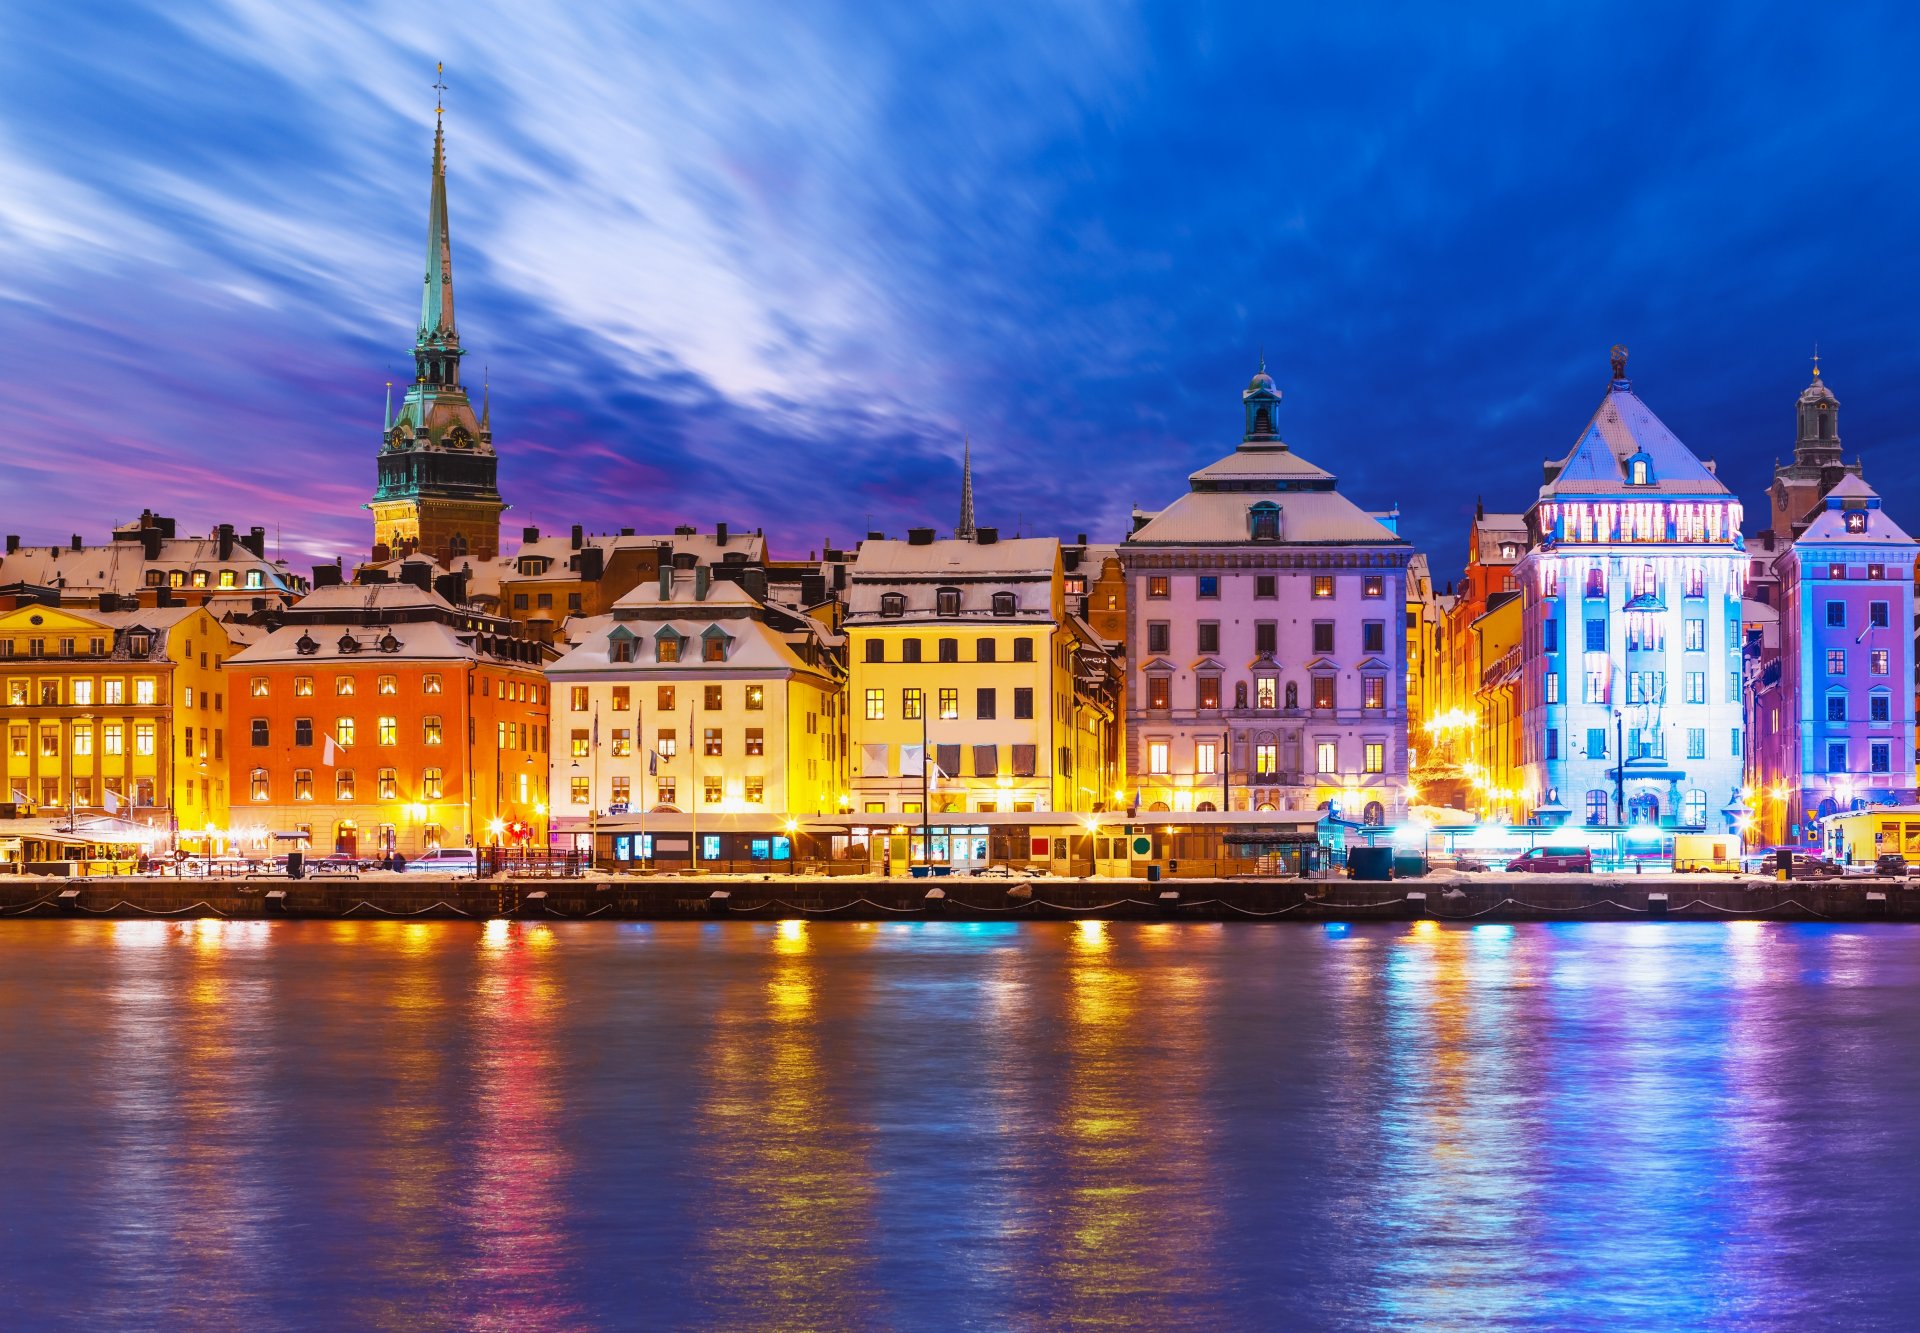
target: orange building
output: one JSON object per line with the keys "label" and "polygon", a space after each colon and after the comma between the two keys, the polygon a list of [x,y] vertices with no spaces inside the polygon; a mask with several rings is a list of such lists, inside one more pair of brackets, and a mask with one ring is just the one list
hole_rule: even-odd
{"label": "orange building", "polygon": [[546,843],[548,688],[541,671],[552,654],[510,621],[465,610],[416,582],[323,585],[288,610],[283,624],[230,660],[234,723],[230,760],[236,808],[276,832],[306,832],[316,849],[371,855],[394,849],[410,857],[438,847]]}

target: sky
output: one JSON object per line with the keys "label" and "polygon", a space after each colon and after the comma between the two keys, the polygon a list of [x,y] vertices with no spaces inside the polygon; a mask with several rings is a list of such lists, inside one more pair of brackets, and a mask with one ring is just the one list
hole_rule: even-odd
{"label": "sky", "polygon": [[425,242],[436,61],[444,61],[451,227],[466,380],[489,379],[507,527],[764,527],[779,556],[957,518],[962,440],[972,446],[979,522],[1011,531],[1120,540],[1134,506],[1158,509],[1240,438],[1239,394],[1263,356],[1284,394],[1281,433],[1367,509],[1393,507],[1442,580],[1458,574],[1473,506],[1522,511],[1598,405],[1618,341],[1639,395],[1761,515],[1772,461],[1787,456],[1814,346],[1842,406],[1842,439],[1897,518],[1920,531],[1920,263],[1920,103],[1910,88],[1920,17],[1915,6],[1355,5],[1047,3],[390,3],[179,0],[156,6],[17,0],[0,10],[0,528],[34,542],[92,539],[150,506],[192,529],[265,524],[294,565],[365,552],[386,381],[409,379]]}

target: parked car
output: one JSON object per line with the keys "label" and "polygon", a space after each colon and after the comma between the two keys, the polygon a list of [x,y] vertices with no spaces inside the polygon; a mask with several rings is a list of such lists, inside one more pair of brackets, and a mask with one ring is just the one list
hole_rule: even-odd
{"label": "parked car", "polygon": [[404,869],[405,873],[435,874],[474,877],[478,872],[478,859],[475,850],[470,848],[443,848],[424,853],[406,863]]}
{"label": "parked car", "polygon": [[1876,859],[1874,871],[1877,875],[1905,878],[1910,874],[1907,859],[1901,853],[1882,853]]}
{"label": "parked car", "polygon": [[1542,873],[1590,873],[1593,867],[1591,851],[1585,848],[1549,848],[1535,847],[1509,862],[1505,869],[1511,872]]}
{"label": "parked car", "polygon": [[1842,866],[1819,855],[1797,851],[1792,854],[1792,867],[1789,873],[1791,878],[1797,880],[1810,880],[1841,877],[1846,873]]}

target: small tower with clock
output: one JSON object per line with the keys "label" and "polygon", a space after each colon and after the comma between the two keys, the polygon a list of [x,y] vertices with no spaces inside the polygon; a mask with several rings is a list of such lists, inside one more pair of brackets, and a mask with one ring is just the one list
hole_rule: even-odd
{"label": "small tower with clock", "polygon": [[374,544],[396,554],[411,548],[446,563],[464,556],[490,560],[499,553],[500,515],[507,507],[497,488],[497,458],[492,445],[489,404],[484,402],[478,418],[460,378],[462,350],[456,326],[446,193],[442,107],[437,107],[422,308],[413,353],[417,373],[397,413],[388,412],[378,463],[377,489],[367,507],[374,516]]}

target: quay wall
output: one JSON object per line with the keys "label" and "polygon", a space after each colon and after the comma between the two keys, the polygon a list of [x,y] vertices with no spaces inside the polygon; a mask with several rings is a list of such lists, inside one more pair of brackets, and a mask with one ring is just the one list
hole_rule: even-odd
{"label": "quay wall", "polygon": [[0,878],[0,919],[73,918],[537,919],[566,920],[777,919],[783,917],[866,920],[1146,919],[1150,920],[1337,921],[1431,919],[1465,922],[1581,920],[1726,920],[1920,921],[1920,883],[1862,878],[1801,882],[1709,876],[1434,877],[1386,882],[1285,879],[1180,880],[947,878],[942,879],[677,876],[481,881],[412,876],[353,879]]}

